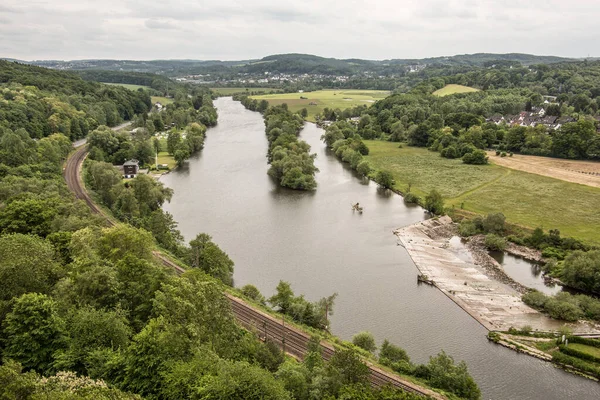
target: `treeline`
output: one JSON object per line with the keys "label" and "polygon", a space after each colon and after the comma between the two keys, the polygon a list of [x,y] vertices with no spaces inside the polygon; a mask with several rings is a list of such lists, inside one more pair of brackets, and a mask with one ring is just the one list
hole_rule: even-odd
{"label": "treeline", "polygon": [[162,95],[172,94],[183,87],[183,85],[168,78],[168,77],[151,73],[120,71],[98,70],[78,70],[80,71],[73,71],[87,81],[110,83],[131,84],[135,85],[146,86],[154,90],[154,93]]}
{"label": "treeline", "polygon": [[32,138],[39,139],[58,132],[73,140],[86,136],[88,132],[102,125],[114,126],[125,120],[130,120],[137,114],[145,114],[151,109],[150,96],[145,92],[134,92],[123,88],[85,81],[75,74],[62,72],[0,60],[0,126],[14,130],[24,128]]}
{"label": "treeline", "polygon": [[[442,351],[435,357],[430,357],[428,364],[413,364],[405,350],[391,343],[386,338],[378,351],[378,362],[399,373],[413,376],[425,381],[431,386],[448,391],[462,398],[477,400],[482,396],[475,382],[468,372],[466,363],[462,362],[455,364],[454,359]],[[377,347],[373,335],[369,332],[362,332],[353,336],[352,342],[356,346],[372,354],[377,353]]]}
{"label": "treeline", "polygon": [[297,139],[304,122],[302,116],[295,114],[288,110],[287,104],[269,107],[267,100],[258,101],[245,96],[234,96],[234,100],[239,101],[248,109],[262,113],[265,121],[266,129],[265,129],[269,145],[267,158],[271,166],[268,171],[269,176],[275,179],[280,186],[298,190],[315,190],[317,185],[314,175],[318,170],[314,164],[315,154],[310,154],[310,146],[304,141]]}
{"label": "treeline", "polygon": [[[597,131],[598,122],[590,117],[580,116],[578,121],[564,123],[557,129],[551,129],[541,124],[535,127],[510,126],[486,121],[486,116],[516,114],[525,109],[526,105],[532,101],[541,102],[541,97],[537,98],[535,94],[526,89],[508,90],[504,89],[440,97],[414,91],[409,94],[398,94],[377,102],[362,115],[357,127],[357,132],[363,139],[376,139],[407,143],[412,146],[426,147],[448,158],[462,158],[465,163],[476,164],[488,163],[482,149],[494,148],[501,152],[516,152],[527,154],[579,159],[600,159],[600,135]],[[330,120],[345,119],[334,112],[329,114]]]}

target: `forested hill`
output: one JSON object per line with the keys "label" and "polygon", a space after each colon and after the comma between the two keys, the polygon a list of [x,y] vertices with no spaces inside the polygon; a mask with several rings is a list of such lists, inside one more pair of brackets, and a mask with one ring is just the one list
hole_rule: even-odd
{"label": "forested hill", "polygon": [[148,94],[142,91],[135,92],[124,88],[85,81],[75,73],[58,71],[24,64],[0,60],[0,128],[7,128],[15,131],[21,128],[25,129],[31,138],[42,138],[54,133],[61,133],[73,140],[85,136],[90,131],[101,125],[114,126],[125,120],[130,120],[137,114],[144,114],[151,108],[151,100]]}
{"label": "forested hill", "polygon": [[64,61],[35,61],[30,63],[37,65],[64,70],[103,70],[133,72],[148,72],[171,76],[192,74],[223,73],[231,72],[238,73],[261,73],[304,74],[347,75],[364,73],[369,72],[381,74],[391,74],[405,71],[406,66],[413,65],[462,66],[486,66],[502,64],[526,65],[555,63],[565,61],[573,61],[573,59],[551,56],[540,56],[517,53],[499,54],[483,53],[416,59],[397,58],[386,60],[340,59],[322,57],[313,55],[292,53],[267,56],[259,60],[217,61],[185,60],[164,60],[142,61],[120,60],[86,60]]}

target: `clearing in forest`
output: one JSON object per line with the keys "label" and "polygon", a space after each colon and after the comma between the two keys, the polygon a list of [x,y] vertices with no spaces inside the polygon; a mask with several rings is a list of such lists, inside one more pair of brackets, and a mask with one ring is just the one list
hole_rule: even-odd
{"label": "clearing in forest", "polygon": [[449,84],[444,87],[433,92],[433,95],[440,96],[445,96],[460,93],[462,93],[475,92],[480,90],[478,89],[466,86],[455,84]]}

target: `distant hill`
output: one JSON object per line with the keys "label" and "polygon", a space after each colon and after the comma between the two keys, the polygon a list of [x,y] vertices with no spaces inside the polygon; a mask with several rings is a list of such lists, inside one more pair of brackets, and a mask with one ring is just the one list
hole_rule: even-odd
{"label": "distant hill", "polygon": [[152,60],[148,61],[114,60],[34,61],[26,63],[62,70],[98,70],[152,73],[170,76],[201,74],[245,73],[252,74],[274,73],[301,74],[348,75],[360,73],[371,73],[387,75],[404,72],[408,66],[475,66],[483,67],[495,65],[518,65],[547,64],[576,60],[567,58],[551,56],[541,56],[517,53],[498,54],[482,53],[415,59],[364,60],[360,59],[345,59],[327,58],[314,55],[293,53],[267,56],[261,59],[229,61],[211,60]]}

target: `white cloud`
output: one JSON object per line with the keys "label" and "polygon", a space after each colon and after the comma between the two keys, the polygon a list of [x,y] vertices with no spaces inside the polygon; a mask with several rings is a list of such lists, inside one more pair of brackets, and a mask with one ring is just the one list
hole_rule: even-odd
{"label": "white cloud", "polygon": [[580,57],[588,54],[599,56],[596,52],[600,34],[597,24],[600,14],[600,2],[593,0],[575,0],[568,2],[552,0],[541,3],[524,3],[518,0],[407,0],[403,1],[383,0],[335,0],[327,1],[307,0],[302,2],[285,0],[175,0],[167,2],[145,2],[133,0],[55,0],[51,2],[27,0],[4,0],[0,6],[0,56],[27,59],[119,58],[136,59],[173,58],[208,59],[235,59],[256,58],[275,53],[300,52],[340,58],[412,58],[480,52],[519,52]]}

